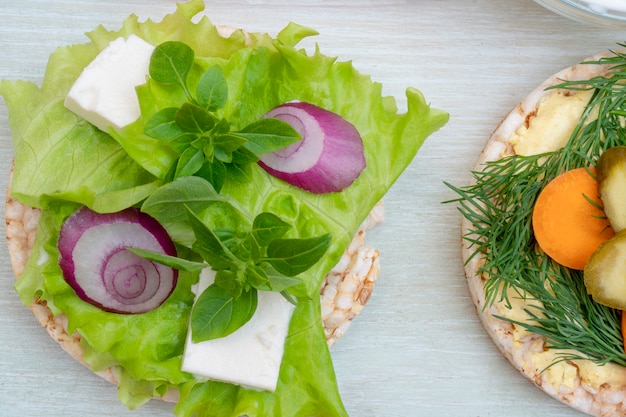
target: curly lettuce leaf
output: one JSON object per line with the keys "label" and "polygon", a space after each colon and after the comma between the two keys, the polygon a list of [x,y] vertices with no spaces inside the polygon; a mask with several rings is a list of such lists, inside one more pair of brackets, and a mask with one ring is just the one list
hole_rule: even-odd
{"label": "curly lettuce leaf", "polygon": [[[54,313],[67,315],[70,331],[80,332],[87,362],[97,371],[112,366],[119,372],[119,398],[131,409],[169,390],[179,390],[181,398],[174,412],[179,416],[256,416],[311,415],[346,416],[338,391],[333,368],[323,332],[320,315],[319,285],[327,271],[335,265],[364,218],[409,164],[426,138],[446,122],[449,115],[428,106],[419,90],[407,89],[408,111],[398,115],[394,98],[381,96],[381,85],[356,71],[351,64],[322,55],[318,49],[311,56],[295,45],[317,32],[291,23],[274,39],[266,34],[235,32],[228,38],[219,37],[217,29],[205,16],[194,23],[191,19],[205,8],[201,0],[191,0],[159,22],[141,22],[131,15],[117,32],[100,27],[88,34],[90,43],[59,48],[51,55],[41,89],[32,83],[2,80],[0,91],[8,106],[15,152],[15,172],[12,184],[12,195],[24,203],[43,210],[35,247],[16,288],[24,305],[36,297],[46,300]],[[338,194],[314,195],[292,187],[272,177],[256,166],[245,172],[248,181],[227,180],[221,192],[234,200],[250,217],[267,210],[294,224],[298,236],[311,236],[331,232],[334,240],[327,256],[308,272],[291,324],[276,393],[255,391],[229,384],[199,381],[179,369],[192,295],[191,286],[198,277],[184,273],[175,292],[161,308],[143,315],[125,316],[106,313],[80,300],[63,279],[57,264],[56,240],[61,223],[78,205],[85,204],[98,211],[117,211],[140,202],[164,189],[163,178],[177,153],[143,134],[143,123],[153,112],[177,101],[177,96],[150,83],[138,88],[143,118],[119,132],[101,132],[63,107],[63,99],[84,67],[115,38],[135,34],[155,45],[167,40],[180,40],[194,48],[201,68],[219,64],[227,74],[230,93],[223,115],[240,127],[256,119],[276,104],[295,99],[308,101],[338,113],[355,125],[364,139],[367,167],[354,184]]]}

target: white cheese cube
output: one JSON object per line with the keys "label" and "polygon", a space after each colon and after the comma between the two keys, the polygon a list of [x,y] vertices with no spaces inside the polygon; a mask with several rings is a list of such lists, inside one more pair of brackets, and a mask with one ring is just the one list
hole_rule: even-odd
{"label": "white cheese cube", "polygon": [[146,82],[146,77],[149,71],[149,63],[154,47],[136,35],[131,35],[127,38],[119,38],[113,41],[105,48],[99,54],[82,72],[72,87],[64,102],[65,106],[70,110],[105,132],[111,127],[119,129],[137,120],[140,115],[140,109],[135,87]]}
{"label": "white cheese cube", "polygon": [[[250,321],[233,333],[225,337],[197,343],[191,342],[191,329],[188,333],[182,364],[182,370],[204,378],[220,381],[257,389],[275,391],[284,350],[284,345],[291,319],[295,306],[278,293],[274,292],[258,291],[258,308]],[[214,281],[215,272],[206,267],[201,273],[196,292],[197,296]]]}

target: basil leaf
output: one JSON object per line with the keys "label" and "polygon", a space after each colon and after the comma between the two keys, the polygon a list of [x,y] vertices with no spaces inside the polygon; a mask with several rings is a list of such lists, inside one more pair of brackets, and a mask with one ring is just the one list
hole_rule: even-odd
{"label": "basil leaf", "polygon": [[243,289],[243,278],[236,272],[229,270],[221,270],[216,272],[215,277],[214,284],[220,287],[225,290],[230,294],[235,297],[239,297],[242,293]]}
{"label": "basil leaf", "polygon": [[236,134],[246,139],[245,148],[256,154],[263,154],[277,151],[284,148],[289,145],[297,142],[303,138],[300,135],[292,126],[285,122],[274,118],[264,118],[250,124]]}
{"label": "basil leaf", "polygon": [[236,134],[229,133],[223,134],[215,135],[213,139],[213,143],[216,148],[219,148],[226,152],[232,153],[238,149],[246,143],[246,139]]}
{"label": "basil leaf", "polygon": [[277,216],[268,212],[263,212],[256,216],[253,223],[252,233],[254,238],[260,246],[266,247],[272,240],[280,238],[285,235],[292,226],[282,220]]}
{"label": "basil leaf", "polygon": [[187,102],[182,105],[175,114],[175,120],[182,130],[192,133],[199,133],[199,134],[210,131],[215,125],[217,121],[216,118],[204,109],[192,103]]}
{"label": "basil leaf", "polygon": [[195,173],[199,171],[204,163],[204,155],[202,151],[193,147],[188,147],[182,154],[178,161],[175,174],[175,178],[176,178],[194,175]]}
{"label": "basil leaf", "polygon": [[252,181],[253,175],[251,171],[250,164],[236,162],[236,158],[237,152],[233,153],[233,154],[233,162],[226,165],[229,179],[231,179],[236,182],[244,183]]}
{"label": "basil leaf", "polygon": [[245,138],[236,135],[231,133],[220,134],[213,137],[213,152],[216,158],[225,163],[233,163],[234,152],[241,148],[246,142]]}
{"label": "basil leaf", "polygon": [[202,262],[196,262],[152,251],[139,248],[134,248],[128,247],[127,250],[143,258],[169,267],[175,269],[185,271],[194,272],[199,271],[207,267],[207,264]]}
{"label": "basil leaf", "polygon": [[232,162],[232,152],[223,149],[218,147],[214,147],[213,150],[213,154],[215,158],[215,159],[227,164]]}
{"label": "basil leaf", "polygon": [[175,121],[175,115],[179,108],[166,108],[157,112],[148,119],[144,127],[144,133],[147,135],[156,139],[167,140],[174,140],[179,137],[186,134]]}
{"label": "basil leaf", "polygon": [[295,306],[297,306],[297,298],[291,294],[286,291],[281,291],[280,294],[289,302]]}
{"label": "basil leaf", "polygon": [[218,66],[215,66],[208,69],[200,78],[196,91],[196,99],[199,105],[209,111],[213,112],[224,107],[226,103],[228,95],[228,85],[222,69]]}
{"label": "basil leaf", "polygon": [[270,281],[266,273],[261,267],[255,265],[247,267],[245,273],[246,283],[247,283],[254,288],[259,289],[265,289],[270,287]]}
{"label": "basil leaf", "polygon": [[240,239],[239,243],[233,250],[236,257],[243,262],[249,263],[250,262],[255,262],[260,260],[262,255],[261,249],[250,233],[249,233],[242,239]]}
{"label": "basil leaf", "polygon": [[169,41],[161,44],[156,47],[152,54],[149,66],[149,74],[155,81],[168,84],[177,84],[186,90],[186,80],[193,64],[194,56],[194,51],[187,45],[181,42],[173,41]]}
{"label": "basil leaf", "polygon": [[258,157],[250,151],[241,146],[237,151],[233,152],[233,164],[242,165],[247,165],[255,163],[259,161]]}
{"label": "basil leaf", "polygon": [[211,229],[203,222],[199,219],[195,213],[188,209],[188,215],[190,223],[196,239],[193,244],[192,248],[199,253],[208,264],[212,266],[214,270],[221,270],[228,269],[236,262],[236,258]]}
{"label": "basil leaf", "polygon": [[[265,272],[268,278],[269,282],[269,286],[268,290],[276,292],[283,292],[288,289],[295,286],[299,285],[303,282],[301,278],[290,276],[288,276],[281,274],[272,268],[268,268]],[[256,288],[260,290],[264,288]]]}
{"label": "basil leaf", "polygon": [[[200,211],[210,204],[215,202],[224,200],[224,197],[217,193],[210,183],[204,179],[197,177],[184,177],[176,180],[161,187],[148,197],[144,202],[141,209],[165,225],[181,222],[187,222],[188,216],[187,209],[182,209],[183,205],[194,211]],[[174,210],[173,207],[179,208]]]}
{"label": "basil leaf", "polygon": [[228,133],[230,130],[230,123],[224,118],[220,118],[216,123],[214,128],[212,129],[211,133],[215,136]]}
{"label": "basil leaf", "polygon": [[331,239],[331,234],[326,234],[317,237],[305,239],[277,239],[272,241],[267,248],[267,261],[279,272],[288,276],[294,276],[305,271],[315,264],[324,254],[330,245]]}
{"label": "basil leaf", "polygon": [[212,284],[199,296],[194,306],[191,317],[192,340],[196,343],[223,337],[230,335],[250,320],[256,310],[258,303],[258,296],[256,290],[244,291],[239,297],[235,297],[219,286]]}
{"label": "basil leaf", "polygon": [[227,174],[226,168],[223,162],[216,159],[212,161],[205,162],[201,168],[196,174],[196,175],[205,179],[212,184],[216,192],[220,192],[225,181]]}

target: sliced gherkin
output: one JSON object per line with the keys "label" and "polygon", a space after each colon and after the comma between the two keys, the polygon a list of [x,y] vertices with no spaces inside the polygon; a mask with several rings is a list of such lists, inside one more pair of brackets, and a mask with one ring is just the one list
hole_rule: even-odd
{"label": "sliced gherkin", "polygon": [[610,307],[622,310],[626,310],[626,231],[621,231],[612,238],[603,243],[591,256],[584,270],[584,281],[587,291],[595,301]]}
{"label": "sliced gherkin", "polygon": [[598,177],[600,194],[606,215],[611,225],[615,232],[626,229],[626,146],[618,146],[607,149],[600,157],[596,169]]}

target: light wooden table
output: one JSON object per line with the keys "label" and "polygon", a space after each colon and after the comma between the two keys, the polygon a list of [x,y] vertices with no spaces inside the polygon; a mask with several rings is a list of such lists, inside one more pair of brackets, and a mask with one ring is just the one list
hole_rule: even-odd
{"label": "light wooden table", "polygon": [[[477,417],[577,416],[581,414],[557,402],[529,383],[501,356],[484,331],[468,295],[460,258],[460,219],[455,207],[441,202],[455,196],[442,183],[446,181],[463,186],[483,144],[498,122],[523,96],[552,73],[623,41],[621,31],[578,25],[548,11],[529,0],[454,0],[444,1],[360,0],[299,2],[279,0],[215,1],[209,3],[206,12],[213,22],[277,34],[290,20],[319,30],[316,40],[323,53],[352,61],[357,68],[383,83],[385,93],[396,97],[401,108],[405,107],[404,89],[412,85],[423,91],[432,106],[450,111],[451,121],[425,143],[415,160],[386,197],[386,222],[369,236],[382,253],[382,274],[369,304],[345,337],[332,348],[340,390],[350,414],[357,417],[454,416]],[[116,389],[76,363],[51,340],[16,296],[6,247],[0,244],[0,416],[169,416],[173,406],[155,401],[131,413],[116,400]],[[115,30],[129,13],[157,20],[174,9],[174,0],[89,1],[0,0],[0,78],[22,79],[41,83],[48,55],[58,46],[88,41],[83,34],[101,24]],[[0,172],[8,173],[12,154],[6,107],[0,101]],[[7,186],[6,175],[0,175],[0,190]]]}

